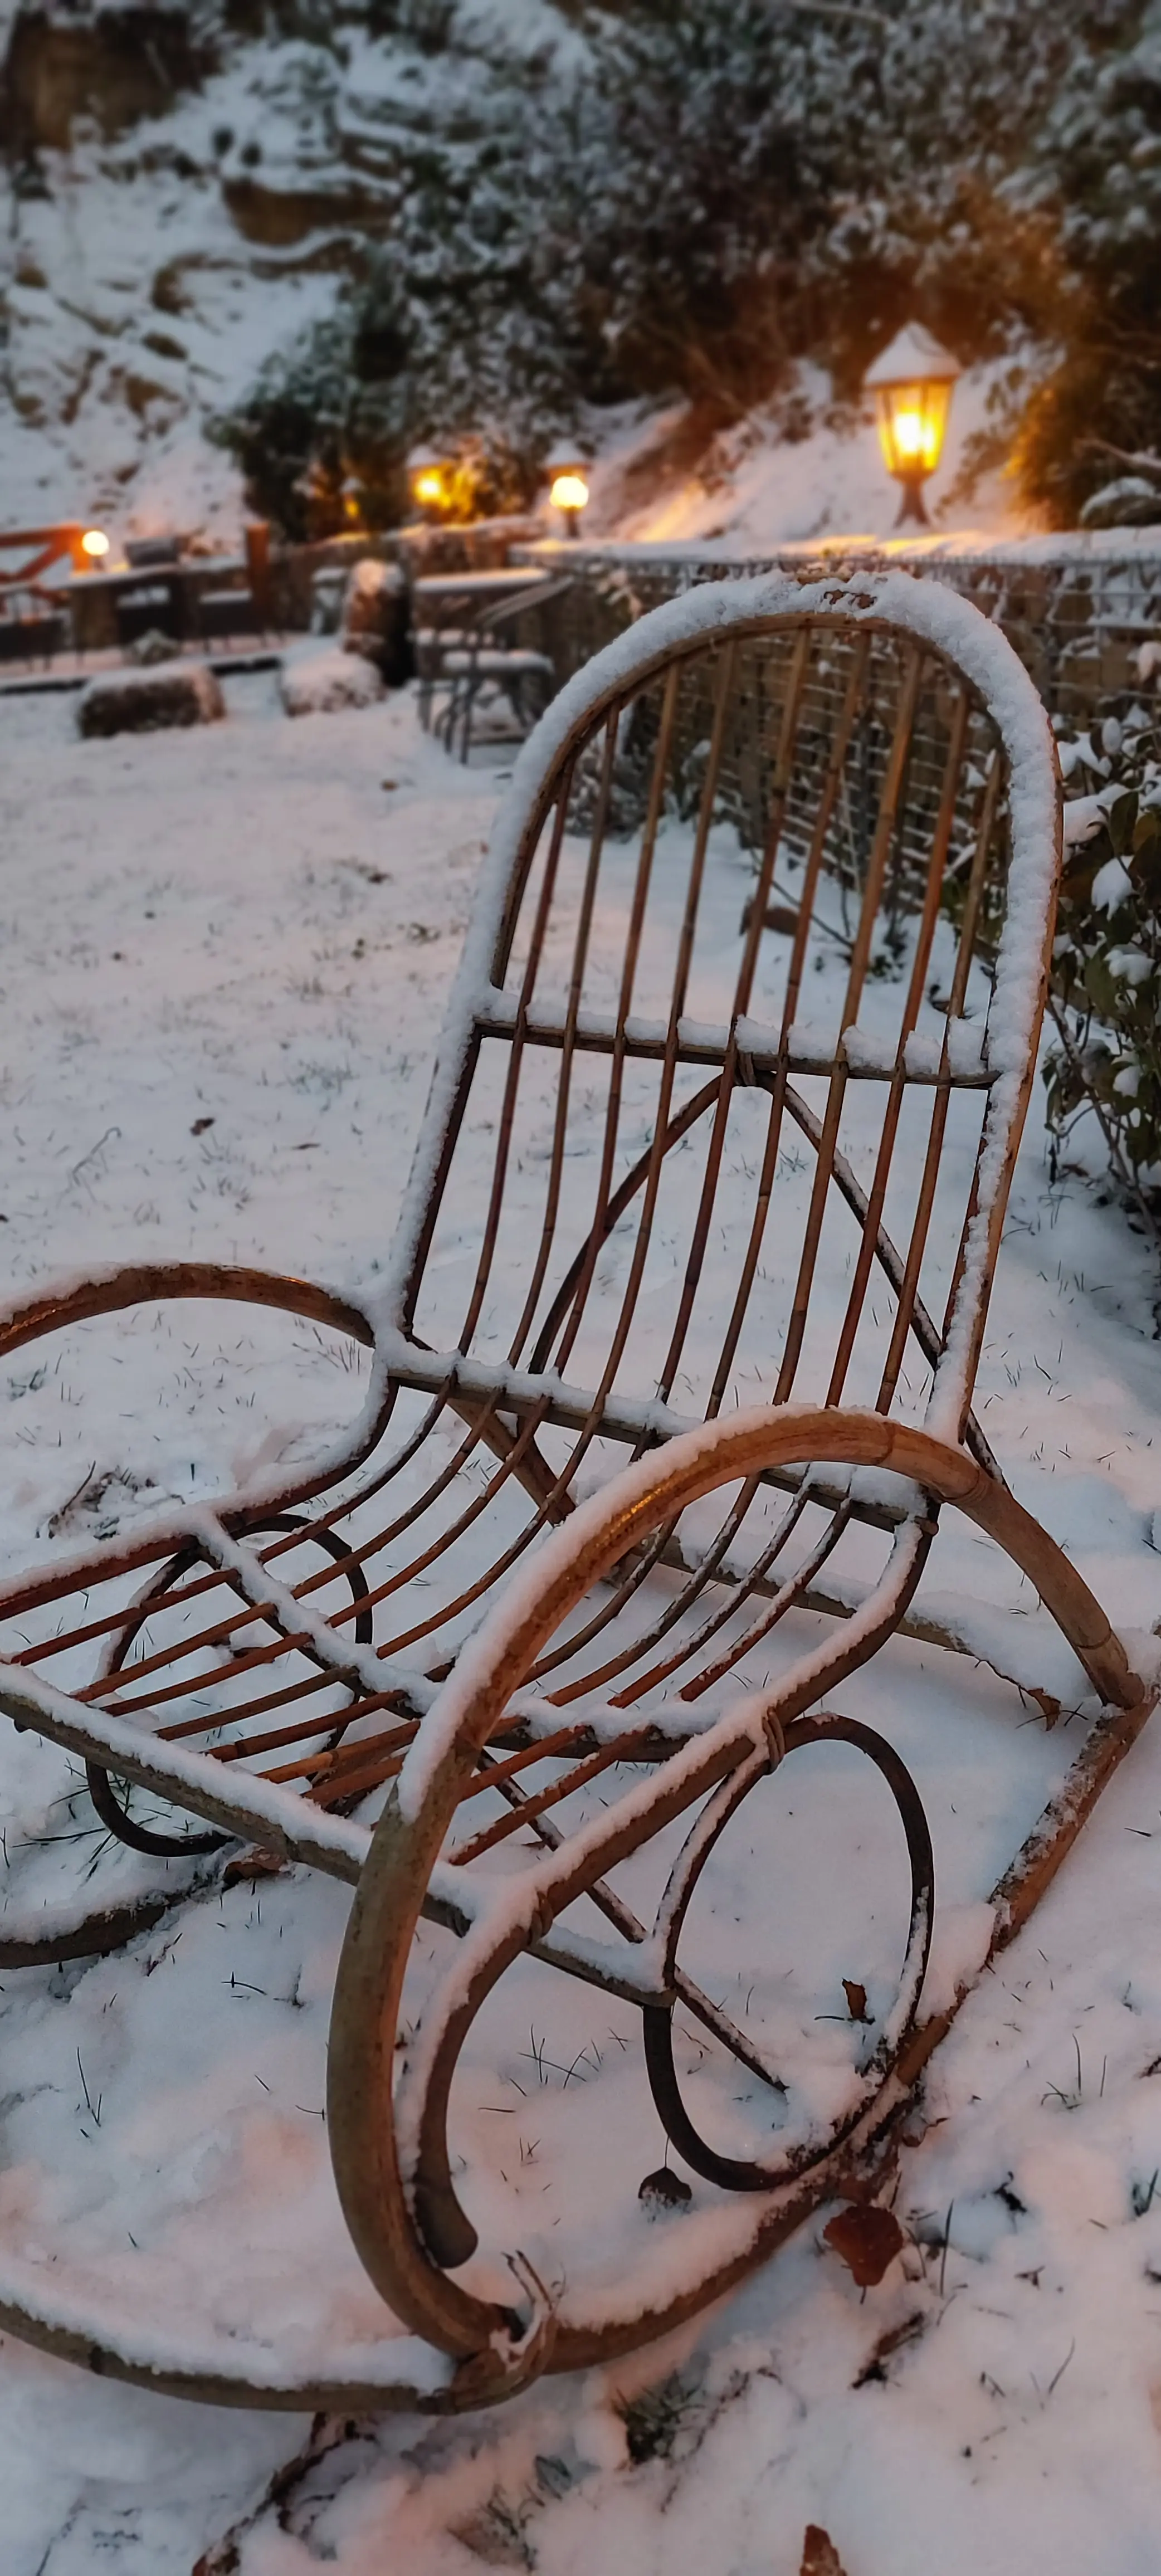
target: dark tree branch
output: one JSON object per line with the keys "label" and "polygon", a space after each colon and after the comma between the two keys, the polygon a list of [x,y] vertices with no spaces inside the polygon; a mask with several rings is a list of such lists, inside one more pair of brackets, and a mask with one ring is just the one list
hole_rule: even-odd
{"label": "dark tree branch", "polygon": [[1089,437],[1078,442],[1084,451],[1105,456],[1137,473],[1161,483],[1161,456],[1143,451],[1125,451],[1101,438]]}
{"label": "dark tree branch", "polygon": [[776,0],[781,9],[793,10],[814,16],[856,23],[889,31],[896,23],[877,8],[846,4],[846,0]]}

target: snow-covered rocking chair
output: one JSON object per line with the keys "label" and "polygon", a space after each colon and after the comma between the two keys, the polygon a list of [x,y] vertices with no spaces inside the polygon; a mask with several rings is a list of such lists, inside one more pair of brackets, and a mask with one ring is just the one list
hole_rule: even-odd
{"label": "snow-covered rocking chair", "polygon": [[[1034,689],[1000,632],[942,586],[897,574],[698,587],[637,623],[564,689],[525,748],[494,835],[387,1279],[370,1295],[206,1265],[130,1270],[36,1298],[0,1326],[0,1351],[139,1300],[229,1298],[287,1310],[373,1347],[372,1385],[357,1431],[321,1465],[162,1519],[4,1587],[0,1707],[86,1761],[99,1814],[159,1871],[134,1901],[3,1937],[5,1961],[97,1950],[156,1914],[232,1838],[353,1883],[328,2049],[328,2138],[343,2211],[363,2265],[406,2333],[329,2364],[258,2363],[238,2344],[176,2355],[68,2294],[59,2268],[44,2300],[0,2257],[0,2326],[150,2386],[253,2405],[464,2407],[642,2344],[715,2298],[825,2200],[874,2193],[921,2071],[981,1967],[1023,1924],[1153,1703],[1084,1581],[1006,1486],[970,1407],[1007,1195],[1033,1074],[1059,870],[1060,803],[1052,738]],[[563,2234],[518,2186],[508,2122],[485,2119],[544,1980],[602,2007],[555,2088],[535,2033],[525,2066],[564,2192]],[[1084,1739],[1023,1816],[994,1791],[991,1765],[1017,1696],[944,1654],[938,1726],[915,1698],[916,1657],[934,1642],[981,1656],[1048,1707],[1071,1696]],[[914,1773],[951,1733],[1018,1848],[958,1898],[941,1942],[931,1833]],[[926,1601],[920,1582],[944,1505],[991,1543],[992,1585],[1026,1577],[1072,1652],[1040,1621]],[[905,1838],[905,1892],[856,1958],[834,1892],[861,1869],[864,1777]],[[648,2087],[671,2148],[697,2181],[640,2185],[635,2109]],[[818,1984],[809,1997],[778,1951],[780,1890],[807,1922]],[[607,2018],[624,2005],[641,2011],[643,2060]],[[808,1823],[815,1776],[828,1803],[825,1854]]]}

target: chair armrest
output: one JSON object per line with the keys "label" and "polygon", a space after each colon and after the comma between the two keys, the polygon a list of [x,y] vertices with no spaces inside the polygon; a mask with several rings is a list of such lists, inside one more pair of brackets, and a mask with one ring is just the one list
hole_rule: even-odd
{"label": "chair armrest", "polygon": [[348,1299],[314,1282],[239,1266],[181,1262],[120,1266],[58,1283],[0,1313],[0,1360],[39,1336],[97,1316],[155,1300],[182,1299],[230,1300],[273,1307],[330,1325],[366,1345],[374,1345],[374,1330],[363,1310]]}

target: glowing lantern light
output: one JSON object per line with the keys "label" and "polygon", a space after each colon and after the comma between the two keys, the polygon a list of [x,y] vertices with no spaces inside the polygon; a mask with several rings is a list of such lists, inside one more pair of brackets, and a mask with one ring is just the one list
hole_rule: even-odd
{"label": "glowing lantern light", "polygon": [[925,479],[935,470],[941,456],[954,384],[961,371],[956,360],[927,332],[914,324],[899,333],[868,371],[864,385],[875,395],[880,441],[886,469],[903,487],[897,526],[910,520],[929,525],[922,489]]}
{"label": "glowing lantern light", "polygon": [[555,451],[547,461],[547,470],[551,478],[549,499],[551,506],[562,513],[568,537],[575,538],[578,532],[579,516],[589,502],[590,492],[585,469],[585,460],[580,459],[572,448]]}
{"label": "glowing lantern light", "polygon": [[81,536],[81,550],[92,565],[104,559],[110,551],[110,540],[100,529],[90,528]]}
{"label": "glowing lantern light", "polygon": [[447,499],[446,484],[447,460],[431,447],[419,446],[412,449],[407,459],[407,471],[412,502],[427,518],[439,518]]}

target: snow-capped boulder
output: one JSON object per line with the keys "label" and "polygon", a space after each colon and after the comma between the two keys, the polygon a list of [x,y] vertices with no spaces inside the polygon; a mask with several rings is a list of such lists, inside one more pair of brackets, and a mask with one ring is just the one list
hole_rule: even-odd
{"label": "snow-capped boulder", "polygon": [[345,650],[341,644],[312,644],[296,651],[293,647],[283,663],[279,684],[283,706],[289,716],[341,711],[373,704],[384,695],[384,683],[376,664],[355,652]]}
{"label": "snow-capped boulder", "polygon": [[85,737],[106,737],[122,732],[188,726],[215,721],[225,716],[225,702],[218,681],[206,663],[169,659],[145,668],[123,668],[95,676],[82,692],[77,709],[78,728]]}

